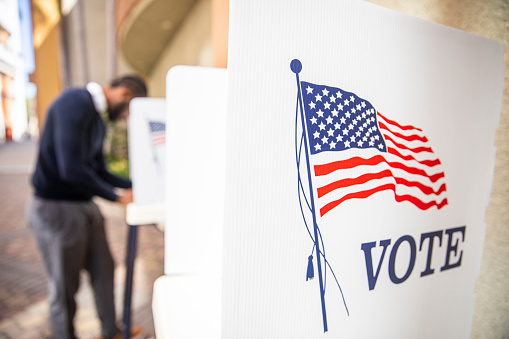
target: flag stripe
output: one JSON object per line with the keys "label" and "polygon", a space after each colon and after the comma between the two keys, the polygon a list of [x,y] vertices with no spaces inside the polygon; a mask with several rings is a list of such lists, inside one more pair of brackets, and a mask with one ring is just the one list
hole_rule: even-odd
{"label": "flag stripe", "polygon": [[406,201],[410,202],[422,210],[426,210],[434,206],[435,206],[439,209],[448,204],[447,198],[445,198],[439,203],[436,201],[424,202],[414,196],[410,195],[398,195],[396,192],[396,184],[386,184],[377,187],[370,190],[361,191],[345,195],[340,199],[331,202],[320,208],[320,215],[322,216],[343,202],[350,199],[363,199],[381,191],[390,190],[394,192],[395,200],[398,202]]}
{"label": "flag stripe", "polygon": [[428,152],[433,153],[432,149],[429,147],[422,147],[412,148],[402,144],[395,141],[389,136],[387,134],[383,134],[383,135],[385,139],[390,141],[396,146],[401,149],[404,149],[409,150],[415,153]]}
{"label": "flag stripe", "polygon": [[414,134],[410,136],[406,136],[402,134],[392,131],[384,124],[380,121],[379,122],[379,127],[386,130],[390,131],[396,136],[407,141],[413,141],[417,140],[423,142],[427,142],[428,140],[425,136],[421,136]]}
{"label": "flag stripe", "polygon": [[422,132],[422,129],[418,128],[415,127],[410,125],[404,126],[401,125],[396,122],[385,117],[381,114],[378,112],[377,111],[378,116],[379,116],[385,120],[388,124],[393,125],[403,130],[417,130]]}
{"label": "flag stripe", "polygon": [[[395,155],[402,159],[407,160],[413,160],[418,162],[424,165],[431,167],[442,164],[439,159],[423,159],[419,160],[412,155],[409,154],[405,155],[401,154],[397,148],[400,143],[395,143],[393,139],[384,135],[387,139],[393,143],[396,148],[390,147],[388,145],[387,149],[388,153]],[[410,136],[406,136],[391,129],[381,122],[379,122],[381,128],[395,136],[395,140],[399,138],[404,140],[401,142],[410,141],[417,141],[412,143],[415,146],[416,143],[422,142],[423,148],[429,140],[425,137],[414,134]],[[429,153],[433,153],[432,149],[428,146]],[[411,151],[413,150],[408,147],[403,149]],[[378,112],[379,116],[382,117]]]}
{"label": "flag stripe", "polygon": [[412,167],[407,166],[401,163],[395,162],[390,162],[386,160],[383,156],[379,155],[366,159],[359,157],[353,157],[349,159],[337,161],[321,165],[315,165],[314,168],[316,176],[321,176],[326,175],[338,170],[352,168],[357,167],[362,165],[371,166],[376,165],[382,163],[386,163],[391,167],[403,170],[411,174],[422,175],[420,176],[426,177],[433,183],[440,179],[444,177],[444,173],[442,172],[431,175],[429,175],[423,170],[418,168]]}
{"label": "flag stripe", "polygon": [[152,138],[153,140],[154,146],[164,145],[165,143],[165,135],[163,134],[158,134],[160,135],[154,134]]}
{"label": "flag stripe", "polygon": [[441,164],[440,160],[439,159],[429,160],[418,160],[414,157],[412,155],[408,155],[404,156],[397,150],[391,147],[388,147],[388,153],[392,154],[404,160],[408,161],[413,160],[421,164],[425,165],[429,167],[433,167]]}
{"label": "flag stripe", "polygon": [[432,187],[425,185],[420,182],[414,181],[410,181],[400,177],[395,176],[391,170],[386,170],[376,173],[370,173],[362,175],[356,178],[351,178],[338,180],[317,189],[319,199],[320,198],[333,191],[339,189],[355,185],[360,185],[368,182],[373,180],[385,178],[393,178],[397,184],[403,185],[409,187],[414,187],[418,188],[421,192],[427,195],[439,195],[447,189],[445,183],[440,186],[438,190],[435,191]]}

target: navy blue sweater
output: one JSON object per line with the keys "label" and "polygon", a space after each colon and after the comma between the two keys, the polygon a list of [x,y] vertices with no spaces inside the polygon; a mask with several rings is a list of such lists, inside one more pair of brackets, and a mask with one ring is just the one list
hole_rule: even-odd
{"label": "navy blue sweater", "polygon": [[99,196],[112,201],[117,200],[118,196],[113,192],[114,187],[131,188],[131,182],[116,176],[108,172],[105,166],[103,154],[103,145],[105,134],[105,125],[95,107],[90,93],[84,89],[72,89],[63,93],[49,108],[43,133],[41,137],[36,168],[32,178],[32,183],[35,189],[35,195],[42,198],[56,200],[88,201],[94,196]]}

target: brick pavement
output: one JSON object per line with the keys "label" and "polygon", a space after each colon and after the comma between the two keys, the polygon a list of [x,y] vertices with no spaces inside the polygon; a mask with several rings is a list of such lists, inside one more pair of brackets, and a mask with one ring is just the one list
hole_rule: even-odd
{"label": "brick pavement", "polygon": [[[48,309],[46,294],[46,278],[41,259],[37,249],[35,240],[26,225],[24,214],[25,205],[32,191],[28,181],[32,170],[36,145],[32,142],[0,144],[0,187],[2,188],[0,196],[0,339],[28,339],[49,338]],[[142,226],[138,233],[138,254],[135,266],[132,321],[134,325],[140,326],[145,330],[138,338],[150,338],[154,336],[151,308],[151,300],[153,283],[157,277],[163,275],[163,233],[151,226]],[[112,253],[116,263],[115,278],[115,286],[117,318],[121,320],[125,271],[124,264],[128,229],[125,223],[125,210],[119,205],[100,199],[95,199],[106,219],[106,229]],[[78,336],[82,338],[93,338],[99,335],[99,322],[95,313],[92,295],[87,276],[83,273],[82,278],[83,282],[77,296],[78,309],[75,322]]]}

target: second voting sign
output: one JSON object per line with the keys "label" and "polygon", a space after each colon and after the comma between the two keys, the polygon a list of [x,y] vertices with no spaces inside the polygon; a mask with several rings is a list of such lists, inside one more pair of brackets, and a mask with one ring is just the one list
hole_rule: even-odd
{"label": "second voting sign", "polygon": [[134,98],[130,104],[130,113],[128,125],[129,139],[129,155],[131,176],[133,184],[133,197],[136,204],[143,205],[147,205],[165,202],[164,188],[165,184],[165,155],[166,133],[165,110],[166,109],[165,100],[161,98]]}
{"label": "second voting sign", "polygon": [[504,77],[503,44],[358,1],[294,1],[231,2],[230,15],[228,120],[223,307],[223,337],[228,338],[469,338],[475,306],[474,286],[480,271],[485,228],[484,217],[490,194],[495,153],[494,137],[500,115]]}

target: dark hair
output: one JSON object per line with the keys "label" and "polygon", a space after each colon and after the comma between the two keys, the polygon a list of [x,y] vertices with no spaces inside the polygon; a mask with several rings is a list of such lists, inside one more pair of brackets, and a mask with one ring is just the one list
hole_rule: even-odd
{"label": "dark hair", "polygon": [[125,87],[130,90],[134,97],[146,97],[148,94],[147,87],[144,80],[140,77],[136,75],[127,75],[114,79],[109,86],[114,87]]}

